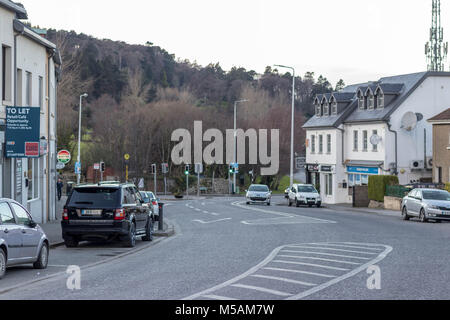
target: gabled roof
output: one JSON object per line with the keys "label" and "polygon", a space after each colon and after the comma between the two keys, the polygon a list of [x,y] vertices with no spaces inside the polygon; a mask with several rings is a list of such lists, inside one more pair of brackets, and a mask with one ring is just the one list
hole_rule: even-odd
{"label": "gabled roof", "polygon": [[25,9],[22,4],[20,4],[13,2],[9,0],[0,0],[0,6],[5,8],[16,13],[16,17],[19,19],[28,19],[27,13]]}
{"label": "gabled roof", "polygon": [[305,129],[324,128],[335,128],[339,126],[342,122],[349,114],[358,104],[358,100],[353,100],[344,110],[336,115],[331,114],[324,117],[324,116],[319,117],[315,116],[308,120],[306,124],[302,127]]}
{"label": "gabled roof", "polygon": [[444,121],[445,122],[450,121],[450,108],[441,113],[428,120],[428,122],[440,122]]}
{"label": "gabled roof", "polygon": [[20,33],[27,37],[28,38],[42,45],[51,50],[55,50],[56,49],[56,45],[41,36],[32,29],[21,22],[19,20],[15,19],[13,23],[13,27],[15,31]]}
{"label": "gabled roof", "polygon": [[331,95],[336,99],[337,102],[351,102],[353,99],[355,95],[354,93],[350,92],[336,92]]}
{"label": "gabled roof", "polygon": [[400,94],[403,88],[404,88],[404,84],[402,83],[382,83],[377,87],[380,87],[384,94]]}

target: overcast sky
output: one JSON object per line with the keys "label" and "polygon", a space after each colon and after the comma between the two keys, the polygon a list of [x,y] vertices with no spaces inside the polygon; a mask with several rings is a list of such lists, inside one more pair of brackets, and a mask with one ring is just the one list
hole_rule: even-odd
{"label": "overcast sky", "polygon": [[[302,75],[307,71],[314,71],[316,75],[323,74],[334,84],[341,78],[348,84],[373,80],[390,75],[417,72],[426,70],[424,46],[429,37],[429,29],[431,25],[431,0],[220,0],[129,0],[125,1],[111,0],[21,0],[27,9],[31,24],[41,27],[72,30],[97,37],[123,41],[135,44],[144,44],[149,41],[167,50],[178,58],[191,60],[203,65],[218,61],[226,71],[236,65],[262,73],[267,65],[282,64],[295,67],[298,74]],[[450,3],[442,1],[443,28],[445,40],[450,40]]]}

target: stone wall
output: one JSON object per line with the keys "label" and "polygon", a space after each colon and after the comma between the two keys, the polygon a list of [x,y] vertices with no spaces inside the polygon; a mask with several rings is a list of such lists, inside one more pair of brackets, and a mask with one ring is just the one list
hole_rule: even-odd
{"label": "stone wall", "polygon": [[402,198],[391,197],[387,197],[387,195],[384,199],[384,208],[390,210],[401,211]]}

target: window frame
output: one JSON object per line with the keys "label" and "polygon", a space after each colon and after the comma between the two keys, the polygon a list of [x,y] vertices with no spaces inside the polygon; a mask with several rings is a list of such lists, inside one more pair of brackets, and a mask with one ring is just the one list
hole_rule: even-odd
{"label": "window frame", "polygon": [[26,91],[25,102],[27,107],[31,107],[33,103],[32,90],[32,73],[28,71],[26,71]]}
{"label": "window frame", "polygon": [[316,137],[317,136],[313,135],[311,137],[311,154],[315,154],[316,152]]}
{"label": "window frame", "polygon": [[[378,149],[378,145],[376,145],[372,144],[372,152],[376,152],[380,151]],[[378,130],[373,130],[372,133],[373,137],[375,135],[378,135]]]}
{"label": "window frame", "polygon": [[331,154],[332,150],[332,139],[331,134],[327,134],[327,154]]}
{"label": "window frame", "polygon": [[[28,167],[27,172],[28,186],[27,201],[30,202],[38,200],[40,197],[40,185],[39,181],[40,163],[39,158],[28,158]],[[30,162],[31,164],[31,169],[30,166]]]}
{"label": "window frame", "polygon": [[323,135],[319,135],[319,154],[323,154]]}
{"label": "window frame", "polygon": [[4,204],[9,210],[9,211],[11,214],[14,221],[15,222],[4,222],[0,214],[0,225],[16,225],[17,223],[17,219],[11,206],[8,202],[4,201],[2,202],[0,202],[0,206]]}
{"label": "window frame", "polygon": [[[27,225],[31,222],[33,221],[33,220],[30,214],[22,205],[12,202],[10,204],[11,209],[12,209],[16,219],[17,224],[20,225]],[[16,207],[19,209],[23,210],[27,217],[27,221],[22,223],[15,208]]]}
{"label": "window frame", "polygon": [[363,136],[362,140],[363,144],[363,150],[361,151],[366,152],[368,151],[368,132],[367,130],[363,130]]}
{"label": "window frame", "polygon": [[357,130],[353,130],[353,151],[356,152],[359,150],[359,131]]}

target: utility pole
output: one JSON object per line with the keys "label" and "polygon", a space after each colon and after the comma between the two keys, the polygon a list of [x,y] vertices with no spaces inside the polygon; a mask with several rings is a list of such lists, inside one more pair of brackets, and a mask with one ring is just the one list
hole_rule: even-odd
{"label": "utility pole", "polygon": [[79,121],[78,144],[78,148],[77,163],[76,168],[77,166],[77,184],[80,184],[81,180],[81,138],[82,130],[81,126],[82,114],[82,99],[88,97],[88,93],[83,93],[85,94],[80,95],[79,108]]}
{"label": "utility pole", "polygon": [[425,52],[427,59],[427,65],[428,71],[444,71],[445,68],[444,63],[447,57],[448,51],[448,42],[444,43],[443,38],[443,29],[441,25],[441,11],[440,0],[432,0],[432,25],[430,31],[430,41],[426,43],[425,48]]}
{"label": "utility pole", "polygon": [[[240,103],[244,103],[249,101],[247,100],[239,100],[234,103],[234,161],[235,167],[237,164],[237,105]],[[236,170],[234,170],[233,175],[233,194],[237,193],[236,192]]]}

